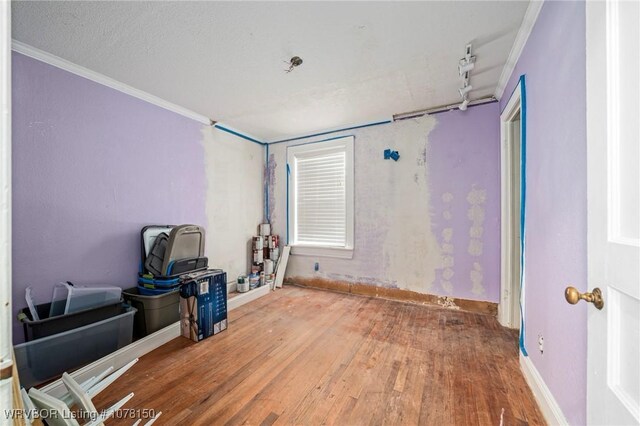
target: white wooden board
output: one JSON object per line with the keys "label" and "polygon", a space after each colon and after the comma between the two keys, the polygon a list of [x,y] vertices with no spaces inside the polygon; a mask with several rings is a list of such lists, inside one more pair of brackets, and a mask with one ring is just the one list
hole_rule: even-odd
{"label": "white wooden board", "polygon": [[285,246],[282,251],[280,258],[278,261],[276,272],[275,287],[280,288],[282,287],[287,265],[291,247],[289,246]]}

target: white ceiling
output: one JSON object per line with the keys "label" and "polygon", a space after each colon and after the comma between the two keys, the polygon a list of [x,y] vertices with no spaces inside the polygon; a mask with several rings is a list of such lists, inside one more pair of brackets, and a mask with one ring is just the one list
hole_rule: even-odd
{"label": "white ceiling", "polygon": [[[527,2],[502,1],[390,2],[69,2],[13,2],[13,38],[263,139],[272,140],[388,118],[393,114],[458,102],[457,62],[463,55],[466,42],[472,42],[477,62],[471,78],[472,100],[493,94],[527,7]],[[285,73],[286,63],[294,54],[303,57],[304,63],[290,74]]]}

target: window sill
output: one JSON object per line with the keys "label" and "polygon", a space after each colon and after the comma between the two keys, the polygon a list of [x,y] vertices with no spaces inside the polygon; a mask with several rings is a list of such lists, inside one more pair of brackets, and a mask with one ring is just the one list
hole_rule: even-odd
{"label": "window sill", "polygon": [[353,248],[327,247],[292,245],[291,248],[291,254],[293,255],[326,257],[346,259],[353,259]]}

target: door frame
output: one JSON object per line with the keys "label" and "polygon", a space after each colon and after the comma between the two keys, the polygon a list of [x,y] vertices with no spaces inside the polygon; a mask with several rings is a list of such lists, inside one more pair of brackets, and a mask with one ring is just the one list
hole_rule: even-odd
{"label": "door frame", "polygon": [[[518,224],[513,223],[511,210],[512,200],[512,187],[515,173],[522,173],[522,162],[524,146],[525,113],[523,98],[524,83],[522,77],[500,116],[501,148],[501,261],[500,299],[498,306],[498,319],[501,325],[510,328],[522,328],[522,318],[524,318],[524,295],[522,254],[518,257],[513,236]],[[518,111],[520,115],[520,150],[521,164],[516,169],[512,163],[513,151],[512,141],[510,136],[512,129],[512,122]],[[521,262],[521,276],[513,277],[513,262]],[[520,300],[514,300],[513,285],[520,285]],[[516,303],[520,303],[520,318],[516,318],[513,313]],[[524,195],[521,182],[521,197]],[[523,202],[520,209],[524,207]]]}
{"label": "door frame", "polygon": [[0,401],[2,401],[2,410],[12,408],[12,369],[13,363],[12,352],[12,322],[11,239],[11,96],[11,1],[0,1],[0,35]]}

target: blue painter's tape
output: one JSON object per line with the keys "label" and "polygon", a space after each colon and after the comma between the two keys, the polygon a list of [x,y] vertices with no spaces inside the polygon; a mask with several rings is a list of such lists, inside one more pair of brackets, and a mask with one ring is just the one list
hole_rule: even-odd
{"label": "blue painter's tape", "polygon": [[525,346],[525,307],[523,303],[523,296],[526,290],[525,285],[525,276],[526,220],[526,159],[527,147],[526,143],[527,129],[527,111],[526,92],[525,75],[520,75],[521,107],[521,165],[520,169],[521,177],[520,200],[520,229],[521,237],[520,276],[520,306],[521,318],[519,342],[521,351],[524,356],[528,356]]}
{"label": "blue painter's tape", "polygon": [[221,130],[247,140],[263,146],[266,144],[256,139],[250,137],[238,132],[227,128],[218,124],[215,124],[214,127]]}
{"label": "blue painter's tape", "polygon": [[269,148],[268,144],[265,144],[265,186],[264,190],[265,198],[264,214],[266,223],[270,223],[269,206],[269,191],[270,181],[269,158]]}
{"label": "blue painter's tape", "polygon": [[[386,121],[381,121],[362,125],[345,128],[323,132],[318,133],[309,135],[280,140],[272,142],[268,142],[267,144],[275,144],[311,138],[325,135],[335,133],[351,130],[379,125],[393,123],[393,120],[384,120]],[[330,138],[326,140],[331,140]]]}
{"label": "blue painter's tape", "polygon": [[286,243],[288,246],[289,242],[289,187],[290,171],[290,167],[288,163],[286,165],[286,175],[287,173],[286,180]]}

